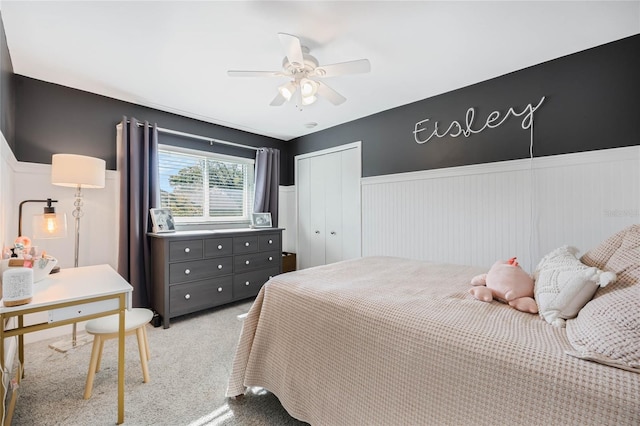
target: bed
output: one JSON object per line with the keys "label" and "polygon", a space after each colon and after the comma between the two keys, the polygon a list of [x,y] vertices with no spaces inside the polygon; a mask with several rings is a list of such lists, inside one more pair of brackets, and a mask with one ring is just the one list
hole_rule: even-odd
{"label": "bed", "polygon": [[[538,315],[520,312],[500,302],[487,303],[476,300],[468,293],[470,278],[487,270],[477,267],[441,264],[391,257],[366,257],[275,276],[263,287],[245,318],[227,389],[227,397],[242,395],[248,387],[262,387],[274,393],[291,416],[314,425],[368,425],[555,424],[640,425],[640,369],[632,350],[630,369],[617,368],[597,362],[584,350],[582,359],[576,356],[576,347],[570,339],[571,319],[565,328],[551,326]],[[640,296],[640,285],[635,278],[622,284],[622,290]],[[631,333],[640,333],[638,314],[632,314]]]}

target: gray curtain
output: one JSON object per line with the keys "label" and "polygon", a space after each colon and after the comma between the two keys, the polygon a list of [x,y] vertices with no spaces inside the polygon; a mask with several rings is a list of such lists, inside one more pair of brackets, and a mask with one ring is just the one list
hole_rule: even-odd
{"label": "gray curtain", "polygon": [[158,127],[147,122],[142,125],[134,118],[123,117],[117,140],[117,167],[120,177],[120,194],[118,265],[118,271],[134,288],[132,299],[134,307],[150,307],[151,286],[150,267],[150,244],[146,234],[150,227],[149,208],[159,207],[158,142]]}
{"label": "gray curtain", "polygon": [[258,148],[256,155],[254,212],[271,212],[272,223],[275,228],[278,224],[278,191],[280,168],[280,153],[278,149],[270,148]]}

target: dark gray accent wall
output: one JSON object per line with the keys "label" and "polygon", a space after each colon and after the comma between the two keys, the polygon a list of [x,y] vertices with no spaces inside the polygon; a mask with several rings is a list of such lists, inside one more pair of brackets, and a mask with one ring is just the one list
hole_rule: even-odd
{"label": "dark gray accent wall", "polygon": [[422,145],[415,143],[413,132],[416,123],[427,118],[440,122],[445,130],[454,119],[463,123],[468,108],[475,107],[476,121],[472,128],[479,129],[493,110],[503,114],[512,106],[519,112],[529,103],[536,105],[543,95],[547,98],[534,114],[534,153],[536,157],[635,145],[640,143],[640,34],[544,63],[444,94],[386,111],[298,138],[290,142],[293,147],[292,156],[357,141],[362,141],[363,177],[524,158],[529,158],[530,132],[521,128],[521,119],[512,117],[499,127],[466,137],[434,138]]}
{"label": "dark gray accent wall", "polygon": [[0,12],[0,130],[4,136],[8,143],[10,148],[15,152],[15,97],[13,68],[11,59],[7,44],[6,36],[1,14]]}
{"label": "dark gray accent wall", "polygon": [[[16,75],[16,137],[15,154],[19,161],[50,164],[53,153],[70,153],[98,157],[106,160],[108,169],[114,170],[116,165],[116,125],[125,116],[152,123],[157,123],[159,127],[256,147],[269,147],[281,149],[283,158],[290,156],[283,141],[189,118],[79,90],[22,76]],[[211,147],[207,142],[161,133],[158,142],[247,157],[255,157],[255,151],[215,144]],[[285,180],[291,173],[288,168],[291,161],[282,161],[281,174]]]}
{"label": "dark gray accent wall", "polygon": [[[640,34],[560,58],[450,92],[366,117],[286,142],[177,115],[21,76],[15,76],[15,154],[19,161],[50,163],[52,153],[68,152],[105,158],[109,169],[115,169],[115,126],[123,115],[157,123],[161,127],[254,146],[266,146],[280,149],[282,154],[280,184],[287,185],[294,183],[293,156],[356,141],[362,141],[363,159],[363,177],[524,158],[529,156],[529,131],[521,128],[521,119],[512,117],[499,127],[466,137],[434,138],[421,146],[415,142],[413,132],[416,123],[427,118],[446,127],[454,120],[463,122],[468,108],[475,108],[476,120],[471,128],[478,129],[493,110],[503,114],[512,106],[519,112],[529,103],[536,104],[543,95],[547,98],[534,115],[534,153],[535,157],[636,145],[640,144],[640,65]],[[162,134],[160,142],[203,148],[203,143]],[[248,156],[249,152],[214,145],[211,149],[217,152]]]}

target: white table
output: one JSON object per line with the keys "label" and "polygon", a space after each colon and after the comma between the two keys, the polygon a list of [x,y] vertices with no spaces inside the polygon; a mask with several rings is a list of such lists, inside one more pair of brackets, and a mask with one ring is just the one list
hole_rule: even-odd
{"label": "white table", "polygon": [[[5,337],[18,336],[19,367],[15,379],[19,385],[24,373],[24,334],[119,313],[118,374],[118,411],[117,424],[122,424],[124,420],[124,341],[125,309],[130,308],[133,287],[108,265],[98,265],[62,270],[58,273],[50,275],[45,279],[34,284],[33,300],[27,304],[13,307],[6,307],[0,302],[0,320],[3,325],[0,329],[0,367],[4,381],[5,367]],[[23,316],[28,314],[49,311],[48,322],[24,326]],[[17,397],[17,389],[12,392],[11,402],[5,413],[4,399],[0,405],[0,418],[4,418],[6,424],[10,424]],[[18,326],[4,330],[11,317],[17,317]],[[78,396],[82,398],[82,389],[78,389]]]}

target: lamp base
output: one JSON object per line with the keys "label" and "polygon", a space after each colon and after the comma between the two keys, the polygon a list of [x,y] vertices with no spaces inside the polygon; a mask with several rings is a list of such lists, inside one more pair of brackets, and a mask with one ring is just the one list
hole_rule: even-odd
{"label": "lamp base", "polygon": [[72,339],[64,340],[52,343],[48,347],[62,353],[66,353],[70,350],[78,348],[84,345],[93,341],[93,336],[86,334],[81,334],[76,336],[75,345]]}

